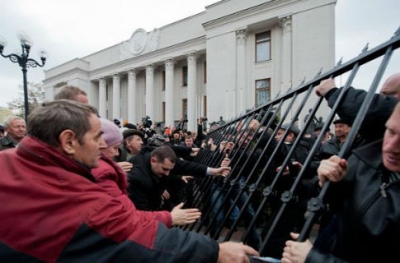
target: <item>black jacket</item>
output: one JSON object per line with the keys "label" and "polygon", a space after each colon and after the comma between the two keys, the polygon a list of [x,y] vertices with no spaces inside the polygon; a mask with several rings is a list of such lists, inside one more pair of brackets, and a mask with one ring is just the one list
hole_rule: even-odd
{"label": "black jacket", "polygon": [[385,169],[382,163],[382,140],[381,140],[356,149],[348,160],[348,164],[349,170],[344,180],[339,183],[331,185],[327,199],[343,200],[344,209],[338,213],[338,239],[331,254],[322,254],[315,247],[311,250],[306,259],[306,263],[317,262],[358,262],[362,263],[371,262],[390,262],[392,258],[396,259],[400,258],[400,179],[389,183],[388,178],[389,172]]}

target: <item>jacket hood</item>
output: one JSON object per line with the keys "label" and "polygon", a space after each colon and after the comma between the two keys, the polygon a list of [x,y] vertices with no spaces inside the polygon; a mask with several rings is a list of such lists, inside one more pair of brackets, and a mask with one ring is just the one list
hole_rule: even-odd
{"label": "jacket hood", "polygon": [[73,173],[79,174],[93,182],[95,181],[94,177],[92,176],[90,168],[89,168],[73,159],[63,152],[37,139],[30,136],[25,136],[22,140],[17,149],[17,154],[26,159],[35,160],[35,162],[43,166],[51,166],[60,167]]}

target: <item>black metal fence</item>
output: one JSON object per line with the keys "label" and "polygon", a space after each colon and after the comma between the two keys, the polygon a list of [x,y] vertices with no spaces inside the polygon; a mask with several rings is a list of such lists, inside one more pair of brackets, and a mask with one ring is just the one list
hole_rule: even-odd
{"label": "black metal fence", "polygon": [[[340,62],[332,69],[324,73],[319,72],[313,79],[307,82],[303,80],[298,87],[289,89],[285,94],[281,94],[263,106],[236,117],[207,135],[206,146],[200,151],[194,160],[212,167],[218,167],[228,157],[232,171],[226,178],[212,177],[197,178],[188,184],[183,198],[190,207],[199,207],[202,211],[202,218],[195,223],[184,227],[184,229],[205,233],[221,241],[238,240],[253,246],[267,256],[276,256],[273,251],[269,252],[266,247],[279,247],[289,231],[296,229],[300,234],[299,241],[308,238],[313,227],[324,208],[324,196],[330,184],[326,183],[317,197],[303,190],[302,184],[312,182],[315,174],[311,166],[320,145],[333,120],[346,91],[353,85],[361,67],[373,63],[378,63],[371,76],[366,96],[360,106],[347,139],[338,156],[344,157],[348,156],[373,98],[376,93],[395,51],[400,47],[400,33],[398,29],[393,37],[372,50],[363,49],[360,55],[344,64]],[[324,79],[342,77],[346,76],[346,81],[335,104],[328,111],[324,99],[315,95],[315,88]],[[293,126],[300,127],[291,147],[286,147],[284,140],[289,136],[289,128]],[[321,134],[313,137],[311,128],[320,115]],[[288,125],[279,141],[275,139],[282,125]],[[307,111],[308,117],[299,125],[299,117]],[[301,167],[293,165],[293,160],[302,163]],[[302,147],[307,153],[300,156]],[[288,171],[281,167],[289,167]]]}

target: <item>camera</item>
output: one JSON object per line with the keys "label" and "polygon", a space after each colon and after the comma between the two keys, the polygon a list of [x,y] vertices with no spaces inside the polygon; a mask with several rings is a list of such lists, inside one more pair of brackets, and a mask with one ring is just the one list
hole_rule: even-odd
{"label": "camera", "polygon": [[150,116],[146,116],[142,118],[142,123],[144,127],[145,128],[151,128],[152,124],[152,121],[150,120]]}
{"label": "camera", "polygon": [[207,117],[201,117],[201,120],[204,121],[208,121]]}
{"label": "camera", "polygon": [[182,121],[184,123],[188,122],[188,119],[187,118],[183,118]]}

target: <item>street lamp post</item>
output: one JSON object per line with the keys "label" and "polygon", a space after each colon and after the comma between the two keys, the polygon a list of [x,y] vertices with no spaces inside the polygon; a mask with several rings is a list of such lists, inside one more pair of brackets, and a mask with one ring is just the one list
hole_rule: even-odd
{"label": "street lamp post", "polygon": [[5,58],[9,58],[13,63],[18,63],[22,70],[23,76],[24,101],[25,120],[27,123],[27,119],[29,114],[28,87],[27,78],[27,68],[30,67],[34,68],[38,66],[42,68],[45,64],[47,56],[46,52],[42,51],[40,53],[40,57],[42,64],[33,59],[29,58],[29,55],[32,44],[32,42],[29,37],[23,34],[19,34],[18,37],[20,40],[21,47],[22,49],[22,53],[18,55],[19,54],[12,53],[8,55],[3,54],[4,47],[6,46],[6,41],[0,38],[0,52],[1,56]]}

